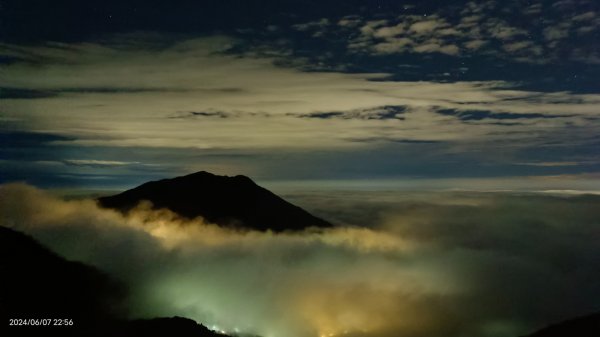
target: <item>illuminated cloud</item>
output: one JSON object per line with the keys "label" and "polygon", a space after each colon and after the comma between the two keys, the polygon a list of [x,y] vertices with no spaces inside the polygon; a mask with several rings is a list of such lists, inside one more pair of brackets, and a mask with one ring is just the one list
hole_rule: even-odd
{"label": "illuminated cloud", "polygon": [[[54,93],[51,97],[4,100],[4,117],[18,119],[21,127],[31,131],[49,133],[73,139],[54,142],[60,144],[77,144],[83,146],[212,148],[339,148],[358,145],[346,139],[377,137],[390,139],[437,140],[488,142],[495,139],[494,133],[503,131],[502,125],[468,125],[437,115],[432,109],[484,110],[492,114],[541,114],[564,117],[514,127],[503,138],[522,132],[558,135],[556,130],[567,131],[566,126],[575,124],[594,129],[597,123],[586,117],[595,115],[600,96],[592,94],[582,95],[564,92],[546,93],[507,89],[511,84],[499,81],[487,82],[455,82],[451,83],[382,81],[387,74],[357,74],[306,72],[274,66],[269,59],[231,56],[223,53],[237,42],[225,36],[181,41],[162,49],[142,47],[146,44],[129,37],[119,39],[119,46],[94,44],[49,45],[37,47],[11,46],[8,51],[24,60],[3,67],[2,87]],[[362,120],[339,119],[293,118],[297,115],[307,116],[336,111],[349,115],[356,111],[377,109],[383,106],[406,106],[408,112],[395,120],[369,118]],[[422,51],[437,49],[452,53],[457,51],[456,46],[431,43],[413,47]],[[47,66],[40,68],[26,59],[44,60]],[[506,49],[519,50],[525,47],[513,44]]]}
{"label": "illuminated cloud", "polygon": [[313,29],[321,29],[329,25],[330,25],[329,19],[325,18],[323,18],[317,21],[316,21],[293,25],[293,28],[298,30],[301,31],[305,31]]}
{"label": "illuminated cloud", "polygon": [[[573,61],[595,64],[598,57],[597,50],[581,45],[582,50],[576,53],[568,47],[569,43],[579,44],[600,28],[600,20],[594,11],[584,11],[585,7],[565,12],[563,7],[555,3],[551,11],[557,11],[550,16],[546,12],[543,21],[537,19],[542,8],[542,3],[534,3],[524,10],[515,1],[502,4],[495,1],[467,2],[460,12],[456,9],[439,11],[434,13],[404,14],[384,20],[365,20],[359,28],[360,35],[349,42],[348,47],[356,52],[366,52],[378,55],[414,53],[437,53],[454,56],[473,53],[474,51],[483,52],[483,55],[494,55],[519,62],[532,63],[549,63],[558,62],[566,55]],[[517,14],[530,22],[527,26],[508,22],[504,14],[508,11]],[[535,38],[539,29],[543,31],[544,42]],[[574,28],[577,24],[580,37],[574,38]],[[515,55],[516,50],[523,52]]]}
{"label": "illuminated cloud", "polygon": [[92,200],[63,200],[26,185],[13,184],[0,186],[0,211],[3,215],[2,225],[26,232],[65,257],[95,265],[132,287],[131,305],[134,316],[183,315],[225,331],[238,331],[270,336],[314,337],[344,334],[379,337],[407,334],[414,336],[498,336],[499,332],[516,336],[560,318],[593,311],[600,293],[596,280],[599,275],[592,258],[600,253],[596,244],[597,196],[563,197],[478,193],[402,193],[398,194],[363,192],[318,195],[316,206],[327,202],[329,213],[351,219],[354,225],[363,220],[353,216],[357,208],[372,228],[340,227],[325,231],[278,234],[224,229],[198,219],[182,220],[169,211],[151,211],[148,205],[142,205],[129,216],[98,208]]}
{"label": "illuminated cloud", "polygon": [[70,160],[65,160],[64,163],[68,165],[83,166],[97,166],[101,167],[106,166],[122,166],[139,164],[138,162],[134,162],[112,161],[97,160],[75,159],[68,159]]}

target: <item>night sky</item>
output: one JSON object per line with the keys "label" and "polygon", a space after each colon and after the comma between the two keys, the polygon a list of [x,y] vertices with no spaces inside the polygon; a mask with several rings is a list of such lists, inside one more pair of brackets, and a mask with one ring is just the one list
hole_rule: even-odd
{"label": "night sky", "polygon": [[220,174],[245,174],[262,181],[378,180],[429,181],[441,178],[457,181],[451,188],[487,182],[498,189],[512,181],[512,187],[573,189],[600,188],[600,113],[600,10],[598,2],[590,0],[539,1],[207,1],[152,2],[142,1],[4,1],[0,7],[0,182],[23,181],[42,187],[87,188],[131,186],[151,179],[205,170]]}

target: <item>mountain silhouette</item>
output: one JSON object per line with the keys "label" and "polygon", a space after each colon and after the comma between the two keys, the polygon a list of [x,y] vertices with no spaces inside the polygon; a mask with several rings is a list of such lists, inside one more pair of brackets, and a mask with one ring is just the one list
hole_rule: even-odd
{"label": "mountain silhouette", "polygon": [[[85,327],[93,331],[95,326],[103,326],[105,322],[112,321],[122,314],[123,307],[126,296],[126,289],[99,270],[81,263],[68,261],[49,250],[27,235],[5,227],[0,227],[0,299],[0,316],[3,320],[0,329],[10,328],[9,334],[0,334],[10,336],[25,332],[32,327],[24,326],[8,326],[8,318],[36,318],[71,319],[78,329]],[[51,326],[56,333],[66,335],[75,330],[69,326]]]}
{"label": "mountain silhouette", "polygon": [[227,335],[221,334],[210,330],[204,326],[190,319],[176,316],[177,317],[165,318],[142,319],[127,321],[120,325],[117,329],[113,329],[112,337],[145,337],[149,336],[156,337],[171,337],[175,336],[180,337],[227,337]]}
{"label": "mountain silhouette", "polygon": [[[161,337],[173,336],[186,337],[228,337],[225,335],[214,332],[190,319],[179,317],[128,320],[126,310],[127,291],[123,286],[99,270],[81,263],[69,261],[52,252],[27,235],[9,228],[0,226],[0,320],[0,336],[13,337],[37,336],[138,337],[146,336]],[[11,326],[9,319],[35,320],[46,319],[49,324],[44,326],[32,324]],[[57,325],[55,319],[64,325]]]}
{"label": "mountain silhouette", "polygon": [[202,171],[185,176],[149,182],[127,191],[113,196],[98,198],[99,204],[104,207],[116,209],[125,213],[129,211],[144,200],[150,201],[155,209],[166,208],[184,217],[192,219],[200,216],[208,221],[223,226],[249,228],[259,230],[272,230],[278,232],[289,230],[300,230],[311,227],[331,227],[331,224],[286,201],[268,190],[257,185],[250,178],[240,175],[232,177],[216,175]]}
{"label": "mountain silhouette", "polygon": [[600,336],[600,312],[564,321],[544,328],[524,337],[596,337]]}

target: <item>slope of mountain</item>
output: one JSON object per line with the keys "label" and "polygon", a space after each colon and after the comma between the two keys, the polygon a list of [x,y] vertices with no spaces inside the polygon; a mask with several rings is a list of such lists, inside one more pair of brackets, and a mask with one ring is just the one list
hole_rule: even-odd
{"label": "slope of mountain", "polygon": [[127,212],[136,206],[140,201],[145,200],[152,202],[154,209],[166,208],[180,215],[191,219],[200,216],[211,222],[224,226],[240,227],[261,230],[283,231],[288,230],[300,230],[310,227],[330,227],[331,224],[286,201],[269,191],[257,185],[248,177],[239,175],[234,177],[220,176],[203,171],[176,178],[149,182],[114,196],[104,197],[98,199],[101,206]]}
{"label": "slope of mountain", "polygon": [[[97,269],[77,262],[67,261],[46,248],[27,235],[5,227],[0,226],[0,320],[0,336],[12,337],[23,336],[46,336],[129,337],[146,336],[163,337],[170,336],[193,337],[228,337],[212,331],[192,320],[180,317],[137,320],[125,320],[126,291],[122,286]],[[46,325],[40,325],[42,318]]]}
{"label": "slope of mountain", "polygon": [[200,324],[190,319],[179,317],[172,317],[170,318],[160,318],[133,320],[125,322],[117,332],[111,336],[116,337],[148,336],[157,337],[171,337],[175,336],[188,337],[227,337],[226,335],[220,334],[212,331]]}
{"label": "slope of mountain", "polygon": [[525,337],[595,337],[600,336],[600,312],[585,316],[572,319],[551,325]]}
{"label": "slope of mountain", "polygon": [[[69,319],[80,328],[86,327],[93,330],[95,326],[102,326],[106,322],[113,320],[123,312],[126,291],[123,287],[98,270],[80,263],[68,261],[50,251],[25,234],[0,226],[0,288],[0,316],[3,320],[1,328],[7,328],[8,319],[27,319],[32,318]],[[74,330],[66,320],[64,326],[50,326],[58,333],[67,333]],[[30,328],[27,326],[8,326],[11,330],[12,335]]]}

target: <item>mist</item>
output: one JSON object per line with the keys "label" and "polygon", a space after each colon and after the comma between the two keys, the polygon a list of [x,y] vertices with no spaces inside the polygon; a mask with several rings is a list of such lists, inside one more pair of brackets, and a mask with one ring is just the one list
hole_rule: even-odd
{"label": "mist", "polygon": [[600,310],[600,245],[600,197],[497,193],[417,193],[407,194],[375,192],[316,193],[290,196],[290,200],[338,224],[334,229],[281,233],[246,231],[223,228],[200,219],[186,220],[167,210],[154,210],[145,202],[127,215],[100,208],[91,199],[67,200],[26,184],[7,184],[0,187],[1,225],[27,233],[62,256],[98,267],[130,287],[129,312],[130,317],[182,316],[194,319],[213,329],[232,333],[249,333],[266,337],[359,336],[379,337],[404,336],[422,337],[435,336],[519,336],[549,323]]}

